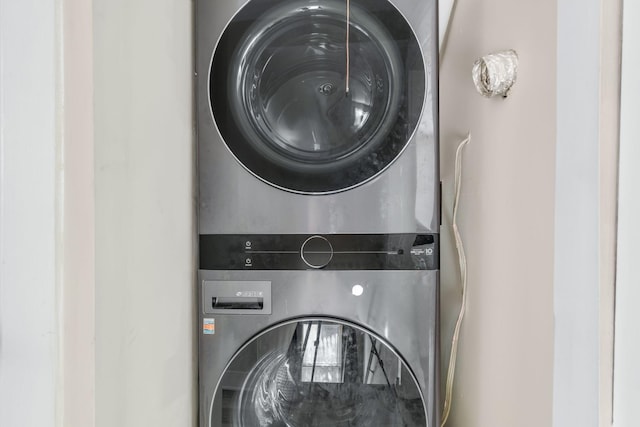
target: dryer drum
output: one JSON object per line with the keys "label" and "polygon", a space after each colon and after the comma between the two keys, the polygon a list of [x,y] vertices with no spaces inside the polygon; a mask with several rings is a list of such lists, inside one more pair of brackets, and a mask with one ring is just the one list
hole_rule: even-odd
{"label": "dryer drum", "polygon": [[[218,393],[231,392],[234,397],[226,399],[233,401],[232,415],[222,417],[233,421],[229,425],[240,427],[263,427],[274,426],[303,427],[325,426],[378,427],[426,426],[426,416],[423,401],[416,382],[405,363],[385,341],[355,326],[332,319],[318,320],[302,320],[283,325],[255,338],[236,355],[223,376]],[[237,392],[232,385],[239,375],[245,378]]]}
{"label": "dryer drum", "polygon": [[[417,41],[408,23],[387,0],[351,0],[349,24],[349,51],[346,44],[347,23],[346,2],[339,0],[252,0],[242,8],[226,28],[214,53],[210,76],[210,98],[214,120],[228,148],[243,165],[258,177],[278,187],[301,193],[329,193],[359,185],[381,172],[403,151],[417,125],[424,101],[425,78],[423,61]],[[347,52],[350,60],[348,76],[346,62]]]}

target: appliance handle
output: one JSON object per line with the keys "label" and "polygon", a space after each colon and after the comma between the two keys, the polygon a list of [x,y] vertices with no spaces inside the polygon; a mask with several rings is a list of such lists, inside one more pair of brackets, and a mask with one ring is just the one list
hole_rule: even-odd
{"label": "appliance handle", "polygon": [[235,310],[260,310],[264,309],[264,299],[260,297],[212,297],[212,309]]}

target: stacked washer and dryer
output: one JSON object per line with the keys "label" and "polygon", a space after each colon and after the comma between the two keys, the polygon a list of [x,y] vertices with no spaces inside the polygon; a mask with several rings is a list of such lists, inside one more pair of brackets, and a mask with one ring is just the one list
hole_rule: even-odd
{"label": "stacked washer and dryer", "polygon": [[198,274],[200,427],[328,426],[339,427],[439,426],[438,237],[440,216],[437,129],[437,0],[196,0],[196,65],[199,192],[199,267]]}

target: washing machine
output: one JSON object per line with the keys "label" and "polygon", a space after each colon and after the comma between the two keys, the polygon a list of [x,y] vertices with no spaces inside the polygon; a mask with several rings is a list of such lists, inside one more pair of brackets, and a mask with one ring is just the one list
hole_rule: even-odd
{"label": "washing machine", "polygon": [[199,363],[200,427],[264,427],[277,426],[300,427],[435,427],[439,426],[439,310],[438,243],[433,234],[404,233],[389,235],[380,234],[276,235],[252,234],[222,235],[201,244],[198,278],[199,312]]}
{"label": "washing machine", "polygon": [[411,270],[378,271],[288,270],[236,271],[200,271],[200,425],[208,427],[258,427],[277,426],[300,427],[439,427],[438,396],[438,300],[437,271]]}
{"label": "washing machine", "polygon": [[437,131],[437,69],[438,57],[437,0],[196,0],[196,96],[199,182],[198,221],[200,235],[235,234],[248,232],[265,234],[388,233],[437,232],[439,219],[439,185]]}

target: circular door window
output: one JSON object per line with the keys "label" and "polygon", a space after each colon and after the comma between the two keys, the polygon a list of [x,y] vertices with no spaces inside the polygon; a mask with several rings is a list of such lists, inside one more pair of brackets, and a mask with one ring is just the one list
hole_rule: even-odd
{"label": "circular door window", "polygon": [[241,164],[256,176],[277,187],[299,193],[332,193],[362,184],[379,174],[399,156],[416,128],[425,98],[425,79],[424,64],[418,43],[408,23],[396,8],[386,0],[351,0],[349,9],[345,0],[251,0],[241,9],[227,26],[215,50],[210,71],[210,99],[214,120],[227,146]]}
{"label": "circular door window", "polygon": [[243,346],[230,362],[217,386],[212,404],[211,419],[210,426],[263,427],[273,426],[300,427],[378,427],[427,426],[425,406],[415,378],[401,357],[382,339],[355,325],[337,320],[321,319],[301,319],[276,326],[259,335]]}

